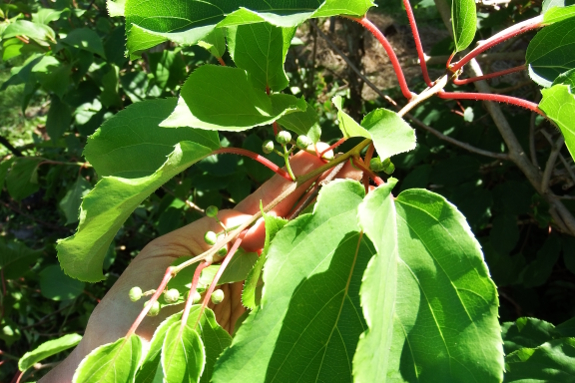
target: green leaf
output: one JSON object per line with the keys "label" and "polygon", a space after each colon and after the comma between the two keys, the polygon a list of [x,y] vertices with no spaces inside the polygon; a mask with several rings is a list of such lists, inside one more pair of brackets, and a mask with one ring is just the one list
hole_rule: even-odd
{"label": "green leaf", "polygon": [[532,80],[544,87],[550,87],[555,79],[561,74],[571,69],[575,68],[575,23],[571,20],[564,20],[548,26],[539,31],[530,42],[526,54],[526,63],[529,64],[529,74]]}
{"label": "green leaf", "polygon": [[476,32],[477,18],[476,5],[474,0],[452,0],[451,13],[452,28],[454,33],[455,51],[459,52],[466,49],[473,41]]}
{"label": "green leaf", "polygon": [[547,25],[575,17],[575,4],[567,7],[554,7],[544,12],[543,24]]}
{"label": "green leaf", "polygon": [[68,300],[73,299],[80,295],[84,289],[84,282],[82,282],[65,275],[59,265],[50,265],[42,270],[39,275],[40,277],[40,290],[43,296],[54,301]]}
{"label": "green leaf", "polygon": [[189,382],[197,382],[203,372],[205,361],[205,355],[204,346],[198,333],[191,327],[187,325],[181,327],[181,320],[171,325],[166,334],[162,351],[161,361],[165,381],[172,383]]}
{"label": "green leaf", "polygon": [[138,367],[142,349],[142,344],[140,338],[136,335],[132,335],[129,339],[121,338],[115,342],[106,344],[99,347],[94,350],[83,359],[73,377],[73,383],[127,383],[133,381]]}
{"label": "green leaf", "polygon": [[105,59],[106,57],[103,44],[101,39],[95,31],[91,29],[87,28],[78,28],[72,30],[64,39],[60,40],[62,43],[70,46],[96,54]]}
{"label": "green leaf", "polygon": [[341,96],[337,96],[331,99],[338,111],[337,115],[340,129],[343,134],[344,138],[357,137],[371,138],[371,135],[365,129],[346,113],[343,109],[343,99]]}
{"label": "green leaf", "polygon": [[253,311],[259,303],[261,291],[257,292],[260,287],[260,279],[261,273],[265,264],[271,243],[276,234],[286,225],[288,221],[282,218],[263,213],[265,228],[265,236],[264,247],[259,258],[247,277],[242,294],[242,304]]}
{"label": "green leaf", "polygon": [[243,69],[209,65],[204,65],[193,72],[182,87],[181,95],[191,112],[187,119],[187,126],[210,130],[242,131],[257,126],[269,124],[276,120],[288,112],[305,109],[307,105],[304,100],[285,94],[276,94],[266,95],[265,91],[254,88],[249,81],[247,73]]}
{"label": "green leaf", "polygon": [[536,259],[528,265],[522,273],[521,276],[523,280],[523,285],[527,287],[534,287],[543,285],[549,278],[553,270],[553,268],[559,258],[561,249],[561,244],[559,238],[553,235],[548,237],[543,245],[537,253]]}
{"label": "green leaf", "polygon": [[299,135],[307,135],[315,144],[319,141],[321,134],[321,129],[318,116],[314,107],[308,103],[305,111],[289,113],[281,117],[277,122],[283,127]]}
{"label": "green leaf", "polygon": [[117,232],[127,218],[139,205],[145,198],[170,179],[193,164],[211,154],[212,149],[196,143],[184,141],[175,146],[174,150],[160,169],[150,176],[132,179],[116,177],[103,177],[89,194],[84,197],[81,208],[79,228],[75,235],[59,241],[57,247],[59,260],[66,274],[81,280],[94,282],[103,279],[102,265],[109,245]]}
{"label": "green leaf", "polygon": [[69,129],[72,118],[72,108],[57,97],[52,97],[49,111],[48,112],[46,123],[46,129],[51,140],[58,140]]}
{"label": "green leaf", "polygon": [[[471,376],[478,382],[498,382],[502,379],[503,361],[500,329],[497,318],[498,300],[495,286],[490,278],[479,247],[462,215],[441,196],[422,189],[410,189],[393,198],[387,185],[370,192],[360,207],[360,222],[366,233],[373,240],[378,252],[368,267],[362,285],[362,305],[369,329],[362,337],[354,362],[354,373],[358,382],[387,381],[468,381]],[[388,323],[394,323],[391,330]]]}
{"label": "green leaf", "polygon": [[161,353],[167,332],[174,323],[180,323],[182,312],[177,313],[172,315],[165,319],[156,329],[150,343],[150,346],[146,355],[143,359],[142,365],[136,376],[135,383],[150,383],[154,381],[156,375],[161,375],[163,378],[163,374],[161,366]]}
{"label": "green leaf", "polygon": [[216,27],[250,24],[254,23],[267,22],[280,27],[295,27],[311,17],[329,17],[343,14],[357,16],[363,16],[374,3],[370,0],[329,0],[325,1],[315,0],[280,0],[272,2],[245,2],[234,0],[219,1],[215,0],[185,0],[149,2],[142,0],[128,0],[125,6],[125,11],[128,41],[128,49],[131,55],[168,39],[180,44],[192,45],[205,37]]}
{"label": "green leaf", "polygon": [[17,36],[23,36],[34,40],[41,45],[48,46],[47,41],[55,42],[55,33],[48,25],[34,23],[27,20],[17,20],[8,25],[2,34],[2,39],[6,39]]}
{"label": "green leaf", "polygon": [[80,208],[82,201],[83,197],[92,189],[92,185],[84,178],[80,176],[68,191],[64,197],[59,204],[60,209],[64,212],[66,219],[66,225],[78,222],[79,218]]}
{"label": "green leaf", "polygon": [[295,32],[295,28],[283,28],[274,26],[268,23],[251,24],[228,27],[228,45],[231,56],[237,67],[246,70],[253,85],[262,90],[281,91],[288,86],[289,80],[284,70],[284,64],[287,52],[284,46],[289,46]]}
{"label": "green leaf", "polygon": [[124,10],[125,4],[127,0],[106,0],[106,4],[108,11],[110,17],[113,17],[124,16]]}
{"label": "green leaf", "polygon": [[47,8],[40,8],[37,13],[32,14],[32,20],[34,23],[45,24],[47,25],[51,22],[59,20],[62,16],[69,15],[70,11],[68,8],[66,8],[59,10]]}
{"label": "green leaf", "polygon": [[152,174],[165,162],[166,158],[173,150],[174,145],[182,141],[191,141],[214,150],[220,148],[218,133],[192,129],[163,129],[159,127],[159,123],[168,117],[176,105],[176,98],[164,99],[148,100],[133,104],[118,113],[104,123],[89,139],[84,151],[85,157],[94,167],[100,176],[115,176],[129,178],[143,177]]}
{"label": "green leaf", "polygon": [[400,153],[412,150],[416,147],[416,140],[415,131],[400,117],[396,113],[389,110],[380,108],[372,111],[362,119],[361,125],[369,134],[375,148],[378,154],[382,159],[389,158]]}
{"label": "green leaf", "polygon": [[11,77],[2,84],[0,91],[4,90],[10,86],[14,85],[25,84],[29,83],[31,81],[31,77],[32,69],[43,59],[44,55],[33,55],[26,60],[22,66],[13,67],[10,71]]}
{"label": "green leaf", "polygon": [[574,317],[556,326],[555,327],[554,332],[556,337],[575,337],[575,317]]}
{"label": "green leaf", "polygon": [[0,269],[5,279],[9,280],[18,278],[25,274],[29,270],[31,265],[35,262],[42,253],[42,249],[36,250],[31,249],[22,243],[15,241],[8,241],[4,238],[0,237]]}
{"label": "green leaf", "polygon": [[215,29],[206,36],[200,41],[199,40],[198,45],[210,51],[213,56],[220,58],[224,55],[226,48],[226,42],[225,37],[226,33],[225,29]]}
{"label": "green leaf", "polygon": [[543,382],[570,383],[575,382],[575,338],[564,338],[545,343],[537,348],[523,348],[514,352],[506,357],[505,364],[506,370],[504,382],[508,383],[515,382]]}
{"label": "green leaf", "polygon": [[70,83],[71,67],[69,64],[64,64],[59,61],[53,56],[45,56],[33,67],[32,72],[35,77],[47,91],[54,92],[60,99],[67,92]]}
{"label": "green leaf", "polygon": [[82,340],[82,336],[78,334],[68,334],[58,338],[42,343],[40,346],[33,350],[25,353],[19,361],[18,364],[20,371],[24,371],[31,367],[35,364],[51,356],[59,353],[75,346]]}
{"label": "green leaf", "polygon": [[542,98],[539,107],[560,129],[565,139],[566,145],[572,157],[575,157],[575,121],[573,117],[575,114],[575,95],[571,93],[568,85],[555,85],[551,88],[542,90]]}
{"label": "green leaf", "polygon": [[560,85],[558,84],[568,85],[570,88],[570,92],[571,94],[575,94],[575,69],[572,69],[559,75],[554,81],[552,85]]}
{"label": "green leaf", "polygon": [[515,247],[519,239],[520,235],[517,223],[517,217],[509,214],[502,214],[495,217],[492,228],[489,234],[489,236],[492,248],[501,254],[509,254]]}
{"label": "green leaf", "polygon": [[6,177],[6,181],[7,189],[11,197],[18,201],[23,199],[38,191],[39,187],[37,170],[41,159],[30,157],[32,158],[22,157],[24,158],[19,158],[14,161],[10,170]]}
{"label": "green leaf", "polygon": [[270,247],[263,275],[265,287],[260,306],[255,309],[243,323],[234,337],[232,345],[224,352],[218,361],[213,382],[320,381],[333,382],[352,381],[351,360],[359,335],[365,328],[359,305],[359,287],[362,273],[373,252],[372,244],[362,239],[357,223],[357,208],[364,194],[363,186],[353,181],[334,181],[322,189],[313,213],[302,215],[285,225],[276,235]]}
{"label": "green leaf", "polygon": [[573,0],[544,0],[542,4],[542,14],[545,14],[548,10],[553,8],[554,7],[564,7],[575,3],[575,1]]}
{"label": "green leaf", "polygon": [[533,318],[522,317],[513,322],[507,322],[502,325],[502,336],[504,343],[504,351],[506,355],[522,348],[534,348],[554,338],[555,327],[550,323],[539,319]]}

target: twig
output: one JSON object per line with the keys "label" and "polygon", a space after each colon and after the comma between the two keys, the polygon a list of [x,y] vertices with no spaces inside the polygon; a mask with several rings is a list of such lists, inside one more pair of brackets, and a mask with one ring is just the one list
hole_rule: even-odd
{"label": "twig", "polygon": [[162,189],[171,195],[183,202],[190,208],[198,212],[203,215],[205,215],[205,210],[196,205],[192,202],[186,199],[184,199],[177,197],[173,191],[162,185]]}
{"label": "twig", "polygon": [[13,146],[6,138],[1,135],[0,136],[0,144],[1,144],[7,148],[11,153],[18,157],[22,157],[23,156],[22,152]]}
{"label": "twig", "polygon": [[[565,168],[567,172],[570,176],[573,182],[575,183],[575,173],[572,168],[571,165],[563,155],[559,152],[559,157]],[[551,135],[544,130],[540,130],[541,133],[551,145],[553,145],[553,141]]]}
{"label": "twig", "polygon": [[490,79],[513,73],[520,72],[526,70],[526,66],[524,65],[519,66],[500,71],[481,76],[464,79],[453,79],[453,83],[457,85],[465,85],[477,81]]}
{"label": "twig", "polygon": [[553,146],[550,154],[546,163],[545,169],[542,177],[541,190],[547,190],[549,186],[549,181],[551,177],[556,161],[558,155],[565,141],[563,136],[561,135]]}
{"label": "twig", "polygon": [[536,118],[537,114],[535,113],[531,113],[530,119],[529,140],[529,145],[531,161],[533,165],[539,168],[539,165],[536,152],[535,144],[536,122]]}

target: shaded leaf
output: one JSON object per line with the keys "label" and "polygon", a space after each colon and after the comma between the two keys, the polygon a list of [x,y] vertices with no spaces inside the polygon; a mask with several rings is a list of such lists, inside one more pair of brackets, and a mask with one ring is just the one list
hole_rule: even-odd
{"label": "shaded leaf", "polygon": [[535,348],[548,341],[552,340],[554,337],[555,328],[552,324],[542,320],[534,318],[522,317],[513,322],[507,322],[502,324],[502,336],[504,343],[504,351],[506,355],[522,348]]}
{"label": "shaded leaf", "polygon": [[319,141],[321,134],[321,129],[318,116],[314,107],[308,103],[305,111],[289,113],[281,117],[277,122],[283,127],[299,135],[307,135],[315,144]]}
{"label": "shaded leaf", "polygon": [[18,201],[19,201],[27,197],[36,192],[39,188],[37,171],[41,159],[37,158],[31,158],[23,157],[21,158],[17,158],[12,164],[11,168],[6,177],[6,183],[7,189],[11,197]]}
{"label": "shaded leaf", "polygon": [[46,123],[46,130],[51,140],[56,140],[62,137],[63,134],[69,129],[72,118],[72,108],[57,97],[52,97],[49,111],[48,112]]}
{"label": "shaded leaf", "polygon": [[72,30],[64,39],[60,40],[62,43],[70,46],[96,54],[105,59],[106,57],[103,44],[101,39],[95,31],[91,29],[87,28],[78,28]]}
{"label": "shaded leaf", "polygon": [[17,279],[29,271],[29,267],[33,264],[42,253],[42,250],[35,250],[31,249],[21,242],[15,241],[8,241],[4,238],[0,237],[0,269],[5,279]]}
{"label": "shaded leaf", "polygon": [[44,297],[57,301],[74,299],[82,293],[84,288],[84,282],[82,282],[65,275],[59,265],[50,265],[42,270],[39,275],[40,277],[40,291]]}

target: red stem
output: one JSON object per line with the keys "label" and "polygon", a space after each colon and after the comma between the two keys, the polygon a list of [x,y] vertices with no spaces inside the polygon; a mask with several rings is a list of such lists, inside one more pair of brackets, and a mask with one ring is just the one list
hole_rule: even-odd
{"label": "red stem", "polygon": [[365,17],[359,18],[348,16],[344,16],[357,22],[366,28],[382,45],[388,55],[391,62],[397,78],[399,82],[399,85],[404,96],[409,100],[414,96],[409,89],[398,59],[395,53],[393,48],[388,41],[384,35],[370,20]]}
{"label": "red stem", "polygon": [[409,20],[411,28],[417,51],[420,63],[422,73],[424,80],[430,88],[433,84],[429,76],[428,71],[426,65],[425,56],[422,45],[412,8],[409,0],[403,0],[404,5],[406,9],[407,16]]}
{"label": "red stem", "polygon": [[336,148],[342,144],[348,139],[344,137],[345,138],[342,138],[332,145],[320,153],[319,157],[321,157],[327,152]]}
{"label": "red stem", "polygon": [[[374,151],[374,147],[373,143],[371,143],[368,148],[365,156],[365,160],[364,160],[366,164],[370,164]],[[369,176],[368,174],[364,172],[362,179],[366,195],[368,194],[369,190]]]}
{"label": "red stem", "polygon": [[438,92],[437,94],[439,98],[446,99],[465,99],[478,101],[480,100],[487,101],[502,102],[518,106],[539,114],[546,118],[544,113],[539,109],[537,104],[526,100],[514,97],[504,95],[494,94],[477,93],[455,92]]}
{"label": "red stem", "polygon": [[147,314],[151,308],[154,302],[156,302],[173,276],[172,273],[173,269],[170,265],[166,270],[165,274],[161,282],[156,291],[152,296],[149,301],[149,302],[140,313],[125,336],[126,341],[134,333]]}
{"label": "red stem", "polygon": [[486,40],[466,55],[451,67],[451,71],[456,72],[472,59],[486,50],[510,38],[534,29],[536,29],[542,26],[543,16],[538,16],[514,25],[500,32]]}
{"label": "red stem", "polygon": [[195,329],[204,311],[207,306],[212,293],[214,291],[218,281],[225,270],[229,264],[231,260],[237,251],[242,241],[242,238],[238,237],[235,241],[233,245],[228,254],[221,264],[205,295],[196,323],[193,327]]}
{"label": "red stem", "polygon": [[453,52],[449,57],[446,63],[446,68],[450,69],[449,68],[449,67],[456,53],[457,52]]}
{"label": "red stem", "polygon": [[279,124],[275,121],[274,121],[272,125],[274,133],[274,136],[278,136],[277,135],[280,130]]}
{"label": "red stem", "polygon": [[459,79],[454,79],[453,82],[456,85],[465,85],[476,81],[485,80],[505,75],[513,73],[522,71],[526,69],[526,65],[523,65],[500,71],[485,75],[461,80]]}
{"label": "red stem", "polygon": [[360,168],[364,173],[368,174],[371,179],[375,182],[377,186],[379,186],[385,183],[385,182],[370,169],[366,166],[363,163],[359,157],[357,157],[353,163],[356,167]]}
{"label": "red stem", "polygon": [[220,65],[225,66],[226,66],[225,61],[221,58],[223,57],[216,57],[216,58],[220,64]]}
{"label": "red stem", "polygon": [[186,301],[184,310],[182,316],[181,321],[183,327],[186,324],[193,301],[194,295],[197,289],[197,288],[202,270],[207,267],[212,263],[209,262],[204,262],[199,264],[196,269],[194,273],[191,286],[188,297]]}
{"label": "red stem", "polygon": [[273,171],[277,174],[290,181],[293,181],[289,174],[281,168],[266,158],[258,154],[248,150],[240,148],[230,147],[225,148],[221,148],[214,151],[213,154],[231,154],[242,155],[250,158],[255,160]]}

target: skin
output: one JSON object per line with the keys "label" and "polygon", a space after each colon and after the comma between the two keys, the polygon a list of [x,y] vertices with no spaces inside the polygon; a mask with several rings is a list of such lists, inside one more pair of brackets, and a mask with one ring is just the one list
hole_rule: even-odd
{"label": "skin", "polygon": [[[91,314],[83,339],[68,357],[41,379],[38,383],[64,383],[71,382],[76,369],[84,357],[98,346],[115,341],[125,335],[140,312],[144,299],[135,303],[129,300],[129,290],[134,286],[139,286],[145,291],[156,288],[160,283],[168,266],[177,258],[183,256],[198,255],[209,249],[203,238],[206,231],[211,230],[217,232],[222,230],[214,219],[206,217],[151,241],[134,259]],[[240,203],[232,210],[221,210],[217,217],[229,228],[240,224],[260,210],[260,200],[264,206],[270,203],[289,186],[289,181],[276,175]],[[217,320],[223,328],[232,333],[235,322],[246,310],[241,304],[242,282],[222,286],[225,296],[223,302],[213,307]],[[182,306],[163,309],[157,317],[146,317],[136,331],[145,343],[150,341],[156,328],[168,316],[182,309]],[[242,246],[245,250],[256,251],[262,248],[265,236],[264,222],[261,218],[248,230],[243,239]],[[325,162],[306,152],[300,152],[290,160],[295,175],[301,175],[321,166]],[[286,216],[313,181],[307,182],[274,208],[270,213],[277,216]],[[347,164],[338,175],[339,178],[360,179],[361,173]],[[328,145],[318,143],[318,150],[324,150]]]}

